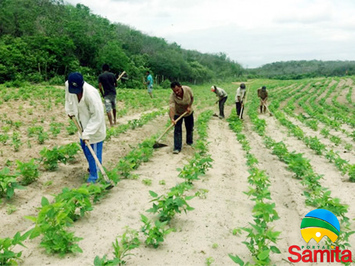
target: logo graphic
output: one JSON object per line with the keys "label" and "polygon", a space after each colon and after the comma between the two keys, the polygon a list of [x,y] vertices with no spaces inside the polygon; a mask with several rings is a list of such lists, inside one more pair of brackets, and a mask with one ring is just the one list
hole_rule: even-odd
{"label": "logo graphic", "polygon": [[328,237],[332,242],[336,241],[339,235],[340,231],[340,225],[338,220],[336,216],[331,212],[327,210],[321,209],[317,209],[308,213],[303,219],[301,223],[301,233],[304,240],[308,243],[312,238],[318,243],[324,236],[328,236]]}

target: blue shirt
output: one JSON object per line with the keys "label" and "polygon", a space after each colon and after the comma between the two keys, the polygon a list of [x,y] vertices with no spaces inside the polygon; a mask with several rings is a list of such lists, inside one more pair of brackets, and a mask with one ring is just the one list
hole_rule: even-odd
{"label": "blue shirt", "polygon": [[152,87],[153,85],[153,79],[150,73],[147,77],[147,85],[148,87]]}

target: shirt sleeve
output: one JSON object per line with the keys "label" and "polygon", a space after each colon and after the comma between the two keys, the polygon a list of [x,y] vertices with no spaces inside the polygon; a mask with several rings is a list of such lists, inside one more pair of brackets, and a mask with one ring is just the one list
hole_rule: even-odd
{"label": "shirt sleeve", "polygon": [[86,98],[85,101],[89,108],[89,112],[90,116],[89,120],[86,126],[83,130],[82,137],[82,139],[86,139],[90,140],[90,136],[95,134],[100,128],[102,125],[101,119],[102,117],[101,113],[103,113],[103,107],[100,98],[97,99],[94,94]]}
{"label": "shirt sleeve", "polygon": [[169,106],[170,108],[174,108],[175,110],[175,103],[173,93],[171,93],[169,101]]}
{"label": "shirt sleeve", "polygon": [[75,104],[73,96],[76,97],[78,96],[74,95],[71,95],[68,90],[68,81],[66,81],[65,84],[65,108],[66,114],[72,116],[77,114],[77,111],[76,104]]}

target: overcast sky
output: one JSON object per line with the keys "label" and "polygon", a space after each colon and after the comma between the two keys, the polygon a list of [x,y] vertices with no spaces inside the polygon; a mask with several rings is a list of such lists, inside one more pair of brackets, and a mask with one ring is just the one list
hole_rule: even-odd
{"label": "overcast sky", "polygon": [[246,68],[258,67],[268,63],[293,60],[355,60],[355,0],[349,0],[148,0],[63,0],[74,5],[80,3],[90,8],[93,14],[99,15],[113,22],[119,22],[149,35],[163,38],[169,43],[175,42],[185,49],[196,50],[203,53],[223,53]]}

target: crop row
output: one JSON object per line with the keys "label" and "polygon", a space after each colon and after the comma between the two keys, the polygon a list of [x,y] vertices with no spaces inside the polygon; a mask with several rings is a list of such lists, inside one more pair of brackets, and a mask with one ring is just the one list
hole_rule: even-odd
{"label": "crop row", "polygon": [[242,145],[243,150],[246,152],[247,164],[249,168],[250,175],[248,178],[248,183],[253,186],[244,194],[248,195],[255,203],[253,210],[254,223],[249,223],[249,227],[243,227],[237,230],[247,232],[247,241],[243,242],[250,251],[253,262],[245,262],[237,255],[229,254],[230,258],[236,263],[242,266],[245,265],[269,265],[272,263],[269,256],[270,256],[270,252],[280,254],[281,252],[275,245],[281,232],[274,230],[270,223],[280,218],[275,208],[275,204],[272,200],[270,190],[269,192],[270,183],[269,178],[264,171],[257,168],[258,161],[255,156],[251,153],[251,149],[248,141],[246,137],[243,133],[243,122],[237,118],[234,111],[231,116],[228,118],[229,126],[236,134],[237,139]]}
{"label": "crop row", "polygon": [[[305,188],[304,194],[305,198],[305,204],[312,207],[326,209],[332,212],[337,216],[340,217],[341,227],[341,232],[339,238],[335,244],[341,248],[346,248],[350,246],[348,242],[349,238],[355,231],[350,231],[350,219],[345,215],[348,211],[348,205],[341,204],[340,199],[331,197],[331,192],[328,188],[322,187],[320,181],[323,177],[315,172],[312,167],[309,159],[305,158],[303,154],[294,152],[289,152],[286,146],[283,142],[276,142],[270,137],[265,135],[265,131],[258,131],[259,135],[263,136],[265,145],[267,148],[272,149],[272,153],[278,157],[283,162],[287,165],[287,168],[295,174],[295,178],[300,179],[301,183]],[[250,104],[250,110],[254,110],[257,105],[256,99]],[[255,118],[252,123],[261,124],[256,120],[261,120],[263,119]],[[277,113],[276,109],[273,113]]]}

